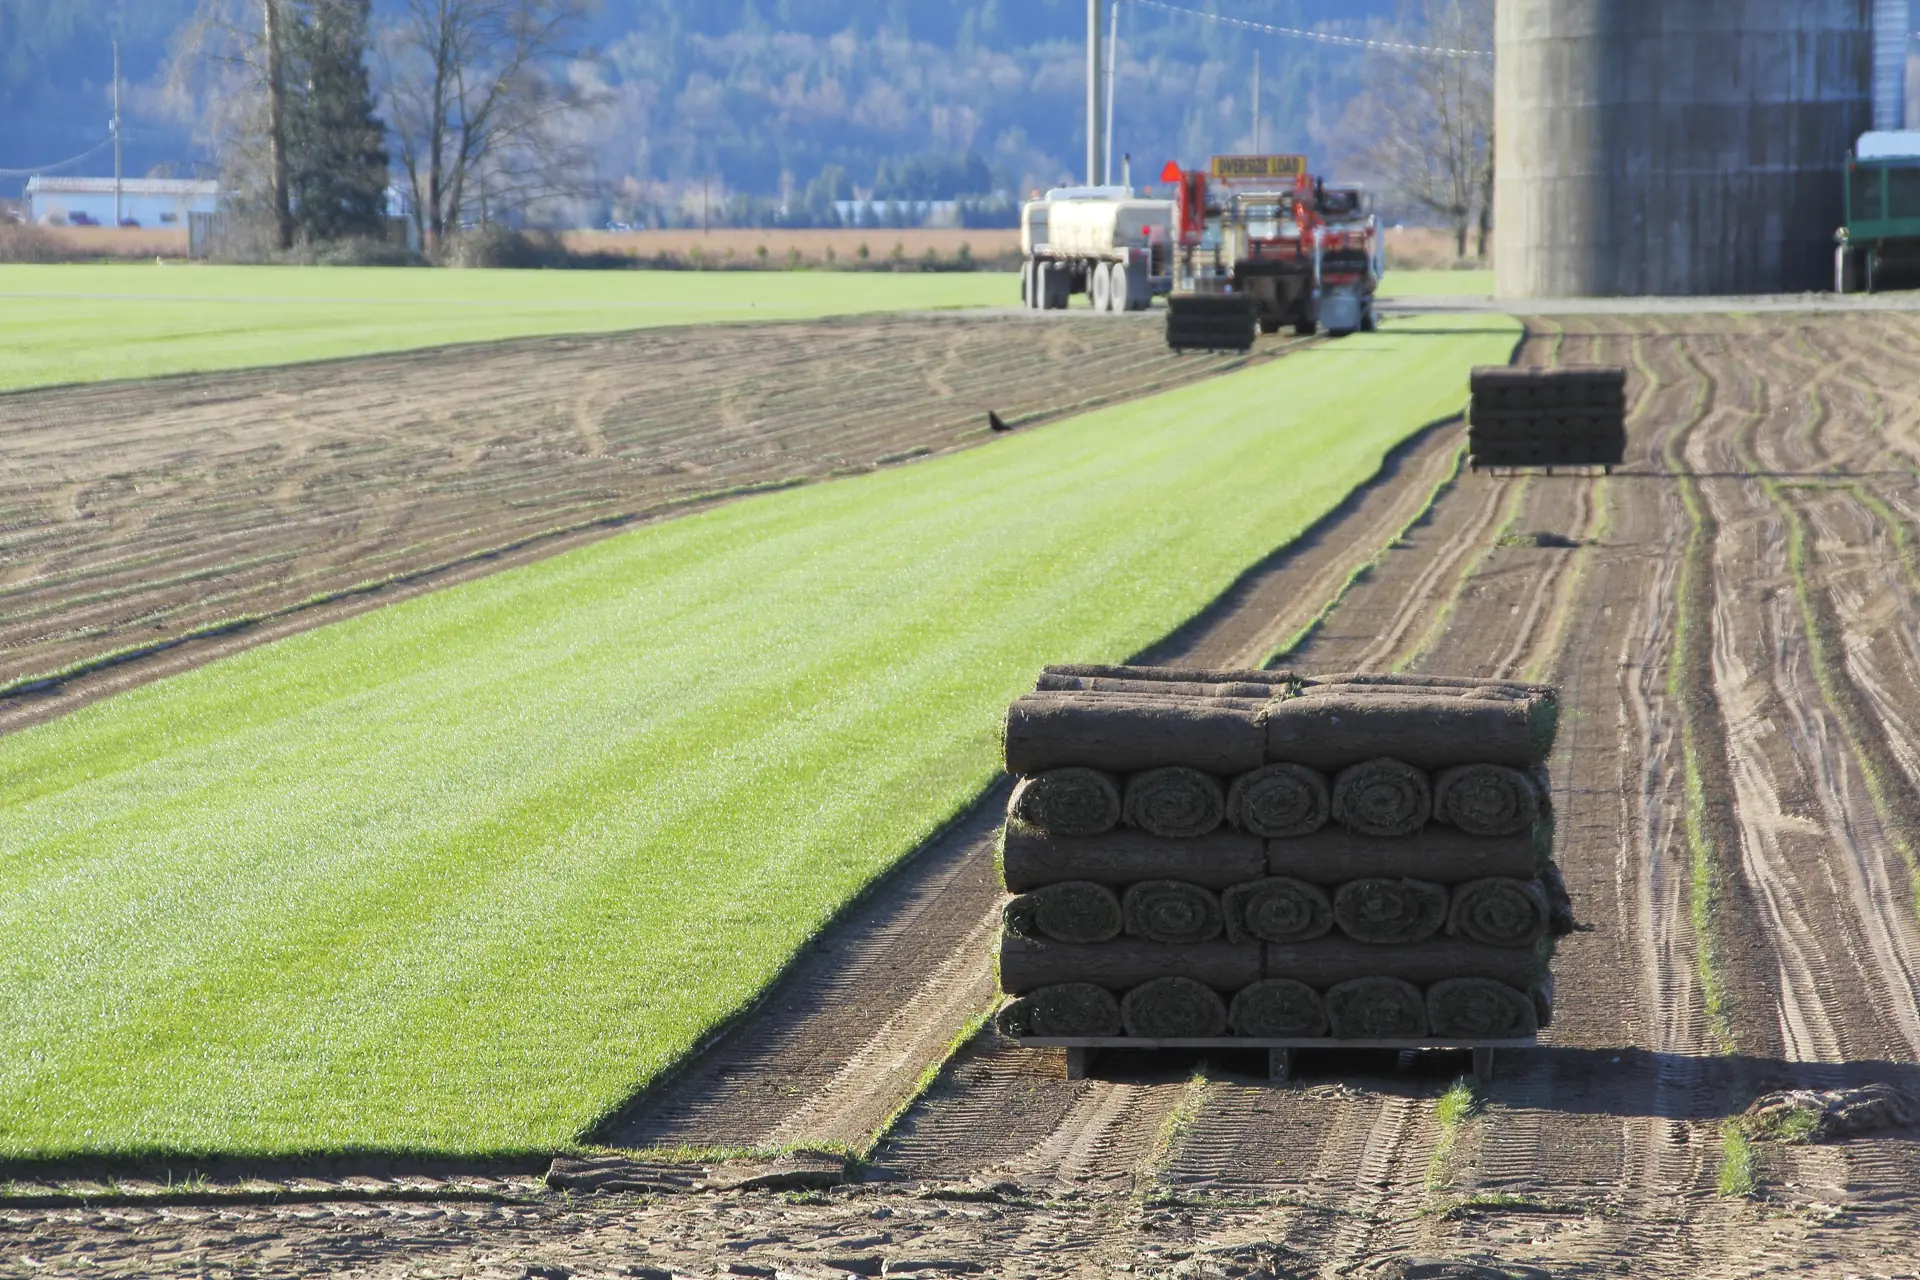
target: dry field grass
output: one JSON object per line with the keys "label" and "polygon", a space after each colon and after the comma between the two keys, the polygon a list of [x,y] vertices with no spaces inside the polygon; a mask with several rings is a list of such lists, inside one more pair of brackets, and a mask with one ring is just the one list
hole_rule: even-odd
{"label": "dry field grass", "polygon": [[954,263],[964,246],[976,261],[994,261],[1019,255],[1019,231],[1002,229],[778,229],[718,228],[705,232],[697,229],[621,232],[585,231],[567,232],[561,237],[569,248],[579,252],[611,252],[646,259],[670,258],[690,262],[697,255],[708,263],[742,265],[764,262],[778,266],[796,260],[811,266],[831,261],[848,266],[864,261],[879,263],[897,258],[917,264],[930,256],[944,263]]}

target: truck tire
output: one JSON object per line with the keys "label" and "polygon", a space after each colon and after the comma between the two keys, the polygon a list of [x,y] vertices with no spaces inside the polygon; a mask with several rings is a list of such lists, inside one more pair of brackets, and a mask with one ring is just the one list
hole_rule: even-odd
{"label": "truck tire", "polygon": [[1108,312],[1114,310],[1113,301],[1113,280],[1106,263],[1097,263],[1090,270],[1088,288],[1093,310],[1097,312]]}
{"label": "truck tire", "polygon": [[1282,326],[1281,317],[1264,315],[1259,318],[1259,327],[1261,332],[1268,335],[1275,334]]}
{"label": "truck tire", "polygon": [[1125,281],[1125,310],[1130,311],[1144,311],[1151,308],[1153,296],[1147,263],[1131,263],[1121,270],[1118,277]]}
{"label": "truck tire", "polygon": [[1031,259],[1023,260],[1021,268],[1020,291],[1021,302],[1024,307],[1031,308],[1035,305],[1034,300],[1035,292],[1033,286],[1033,279],[1035,271],[1035,264]]}
{"label": "truck tire", "polygon": [[1072,272],[1064,263],[1043,263],[1039,272],[1041,305],[1044,310],[1066,310],[1069,304],[1072,287]]}
{"label": "truck tire", "polygon": [[1319,327],[1317,318],[1309,316],[1296,321],[1293,326],[1295,335],[1299,337],[1311,337],[1317,334]]}

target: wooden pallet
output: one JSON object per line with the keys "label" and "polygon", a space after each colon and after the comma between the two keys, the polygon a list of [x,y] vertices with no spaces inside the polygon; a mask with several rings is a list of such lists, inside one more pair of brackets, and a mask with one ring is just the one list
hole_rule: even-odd
{"label": "wooden pallet", "polygon": [[1283,1082],[1291,1077],[1293,1052],[1299,1049],[1361,1049],[1471,1051],[1474,1075],[1483,1083],[1492,1082],[1495,1050],[1537,1047],[1537,1037],[1495,1040],[1469,1040],[1446,1038],[1371,1040],[1318,1038],[1265,1038],[1249,1037],[1190,1039],[1149,1039],[1126,1037],[1019,1037],[1018,1042],[1024,1048],[1060,1047],[1066,1049],[1069,1080],[1084,1079],[1093,1058],[1106,1049],[1154,1050],[1159,1049],[1203,1049],[1268,1050],[1270,1079]]}

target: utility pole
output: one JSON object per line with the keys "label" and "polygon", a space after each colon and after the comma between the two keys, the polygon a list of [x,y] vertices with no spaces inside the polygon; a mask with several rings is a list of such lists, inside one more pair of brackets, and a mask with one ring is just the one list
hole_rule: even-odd
{"label": "utility pole", "polygon": [[112,131],[114,146],[114,227],[120,227],[123,220],[123,165],[120,57],[117,38],[113,42]]}
{"label": "utility pole", "polygon": [[1100,91],[1101,49],[1101,0],[1087,0],[1087,127],[1086,172],[1088,186],[1098,186],[1101,182],[1101,112]]}
{"label": "utility pole", "polygon": [[1114,178],[1115,99],[1119,40],[1118,26],[1120,11],[1120,0],[1109,0],[1110,8],[1108,38],[1105,52],[1106,70],[1103,164],[1103,185],[1112,185]]}
{"label": "utility pole", "polygon": [[1255,154],[1263,154],[1262,145],[1261,93],[1262,87],[1261,64],[1261,53],[1257,48],[1254,52],[1253,87],[1252,99],[1253,109],[1253,134],[1254,144],[1253,149]]}

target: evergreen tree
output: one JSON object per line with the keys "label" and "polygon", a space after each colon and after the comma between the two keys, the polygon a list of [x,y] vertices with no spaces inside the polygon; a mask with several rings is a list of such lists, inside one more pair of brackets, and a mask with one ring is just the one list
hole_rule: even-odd
{"label": "evergreen tree", "polygon": [[390,172],[384,125],[378,116],[366,66],[371,0],[296,0],[297,19],[289,25],[289,136],[290,184],[299,232],[309,243],[384,234]]}

